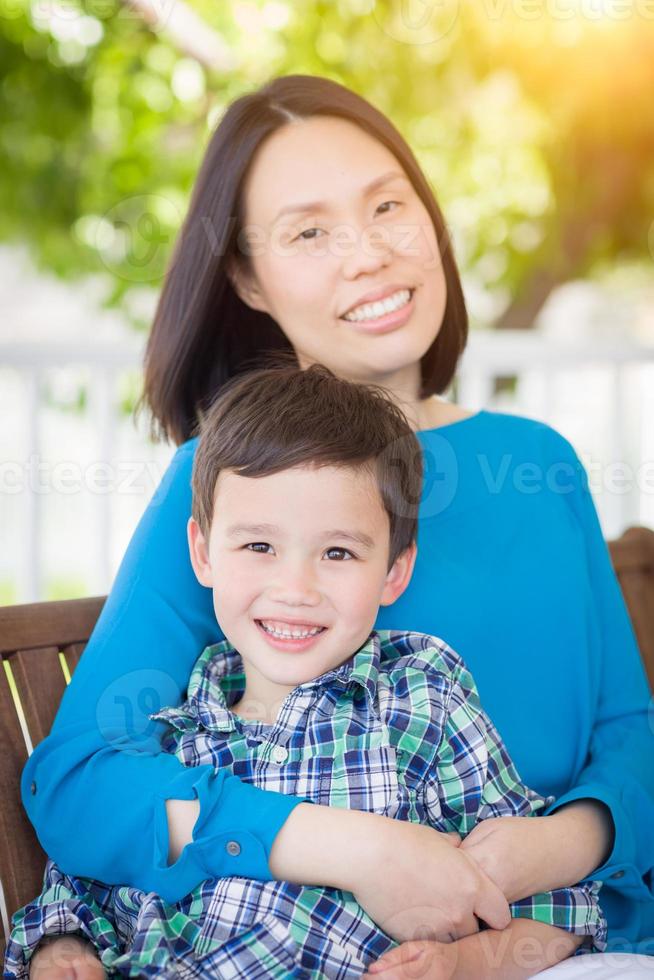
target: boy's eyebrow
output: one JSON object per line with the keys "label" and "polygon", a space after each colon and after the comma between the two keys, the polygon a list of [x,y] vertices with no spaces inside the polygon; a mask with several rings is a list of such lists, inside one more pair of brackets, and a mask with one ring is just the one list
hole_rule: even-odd
{"label": "boy's eyebrow", "polygon": [[[267,523],[248,524],[238,523],[229,526],[226,530],[226,534],[229,538],[244,535],[272,535],[279,534],[280,530],[277,526]],[[341,529],[326,530],[322,535],[323,539],[336,538],[349,541],[370,549],[374,548],[376,542],[364,532],[349,531]]]}
{"label": "boy's eyebrow", "polygon": [[[292,213],[303,214],[309,212],[315,212],[328,209],[328,204],[323,201],[315,201],[288,205],[280,209],[276,216],[273,220],[272,225],[276,224],[280,217],[285,214]],[[408,181],[408,179],[405,174],[399,171],[393,170],[382,175],[371,182],[362,189],[363,195],[368,195],[391,181],[399,178]]]}

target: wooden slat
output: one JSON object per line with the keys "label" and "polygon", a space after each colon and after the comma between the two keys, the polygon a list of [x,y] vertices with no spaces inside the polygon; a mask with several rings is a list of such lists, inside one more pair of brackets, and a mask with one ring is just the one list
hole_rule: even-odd
{"label": "wooden slat", "polygon": [[[2,883],[6,908],[9,921],[15,911],[41,892],[46,856],[40,846],[34,830],[23,807],[20,792],[20,779],[27,757],[27,751],[4,667],[0,671],[0,771],[0,787],[2,794],[0,809],[0,879]],[[0,922],[0,943],[3,950],[6,942],[3,926]]]}
{"label": "wooden slat", "polygon": [[625,600],[634,629],[651,688],[654,694],[654,531],[644,527],[634,527],[627,530],[620,539],[609,543],[609,548],[614,566]]}
{"label": "wooden slat", "polygon": [[8,657],[16,684],[27,723],[29,733],[34,747],[49,734],[66,686],[66,682],[59,658],[59,650],[56,645],[32,650],[19,650]]}
{"label": "wooden slat", "polygon": [[60,646],[88,640],[106,598],[106,596],[81,599],[0,607],[0,654],[12,652],[18,649],[32,649],[51,646],[54,642]]}
{"label": "wooden slat", "polygon": [[619,539],[609,542],[609,548],[616,573],[619,575],[623,572],[630,571],[641,571],[647,574],[654,574],[654,531],[645,527],[630,527]]}
{"label": "wooden slat", "polygon": [[62,652],[65,658],[71,678],[85,648],[86,643],[74,643],[62,646]]}

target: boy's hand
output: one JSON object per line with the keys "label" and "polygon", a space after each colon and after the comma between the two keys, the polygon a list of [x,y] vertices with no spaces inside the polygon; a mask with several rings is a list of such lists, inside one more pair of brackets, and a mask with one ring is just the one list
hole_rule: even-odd
{"label": "boy's hand", "polygon": [[526,980],[572,955],[584,938],[556,927],[530,919],[514,919],[508,928],[501,931],[486,930],[449,944],[430,941],[407,942],[390,950],[369,966],[362,978],[372,980],[479,980],[482,976],[486,980]]}
{"label": "boy's hand", "polygon": [[404,943],[387,952],[378,960],[370,965],[368,971],[362,976],[362,980],[454,980],[458,957],[458,942],[450,943],[443,943],[425,940],[418,940]]}
{"label": "boy's hand", "polygon": [[29,980],[104,980],[106,973],[92,945],[86,940],[80,937],[71,935],[64,935],[53,939],[49,937],[39,945],[29,961]]}

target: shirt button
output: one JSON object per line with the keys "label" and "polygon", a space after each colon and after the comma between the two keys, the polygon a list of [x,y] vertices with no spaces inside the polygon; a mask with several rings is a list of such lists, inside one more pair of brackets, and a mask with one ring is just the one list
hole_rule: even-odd
{"label": "shirt button", "polygon": [[273,750],[272,755],[274,762],[281,764],[287,760],[289,753],[285,747],[280,745],[276,745]]}
{"label": "shirt button", "polygon": [[231,856],[238,856],[241,851],[241,846],[237,841],[231,840],[226,845],[226,849],[227,853]]}
{"label": "shirt button", "polygon": [[32,795],[35,795],[37,790],[36,782],[32,780],[31,784],[30,789]]}
{"label": "shirt button", "polygon": [[625,870],[620,870],[613,873],[610,877],[613,879],[619,879],[623,878],[625,874]]}

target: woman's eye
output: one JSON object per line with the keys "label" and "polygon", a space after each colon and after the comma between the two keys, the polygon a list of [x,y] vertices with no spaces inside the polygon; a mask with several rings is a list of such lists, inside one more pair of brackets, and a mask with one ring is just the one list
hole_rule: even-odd
{"label": "woman's eye", "polygon": [[[318,228],[314,227],[305,230],[298,235],[297,237],[302,239],[306,241],[314,240],[317,236],[309,234],[312,232],[318,232],[323,230]],[[304,237],[308,235],[310,237]]]}
{"label": "woman's eye", "polygon": [[[269,544],[261,542],[253,542],[255,543],[250,543],[245,546],[245,548],[254,550],[255,549],[264,548],[264,549],[272,547]],[[257,550],[256,553],[267,553],[265,552],[261,552]]]}
{"label": "woman's eye", "polygon": [[327,554],[334,553],[332,552],[337,552],[342,555],[350,556],[345,560],[350,560],[354,558],[354,555],[346,549],[342,548],[336,548],[332,548],[328,549]]}
{"label": "woman's eye", "polygon": [[390,200],[391,201],[386,201],[379,205],[377,209],[379,212],[379,210],[387,205],[391,205],[391,204],[399,206],[401,205],[401,202]]}

